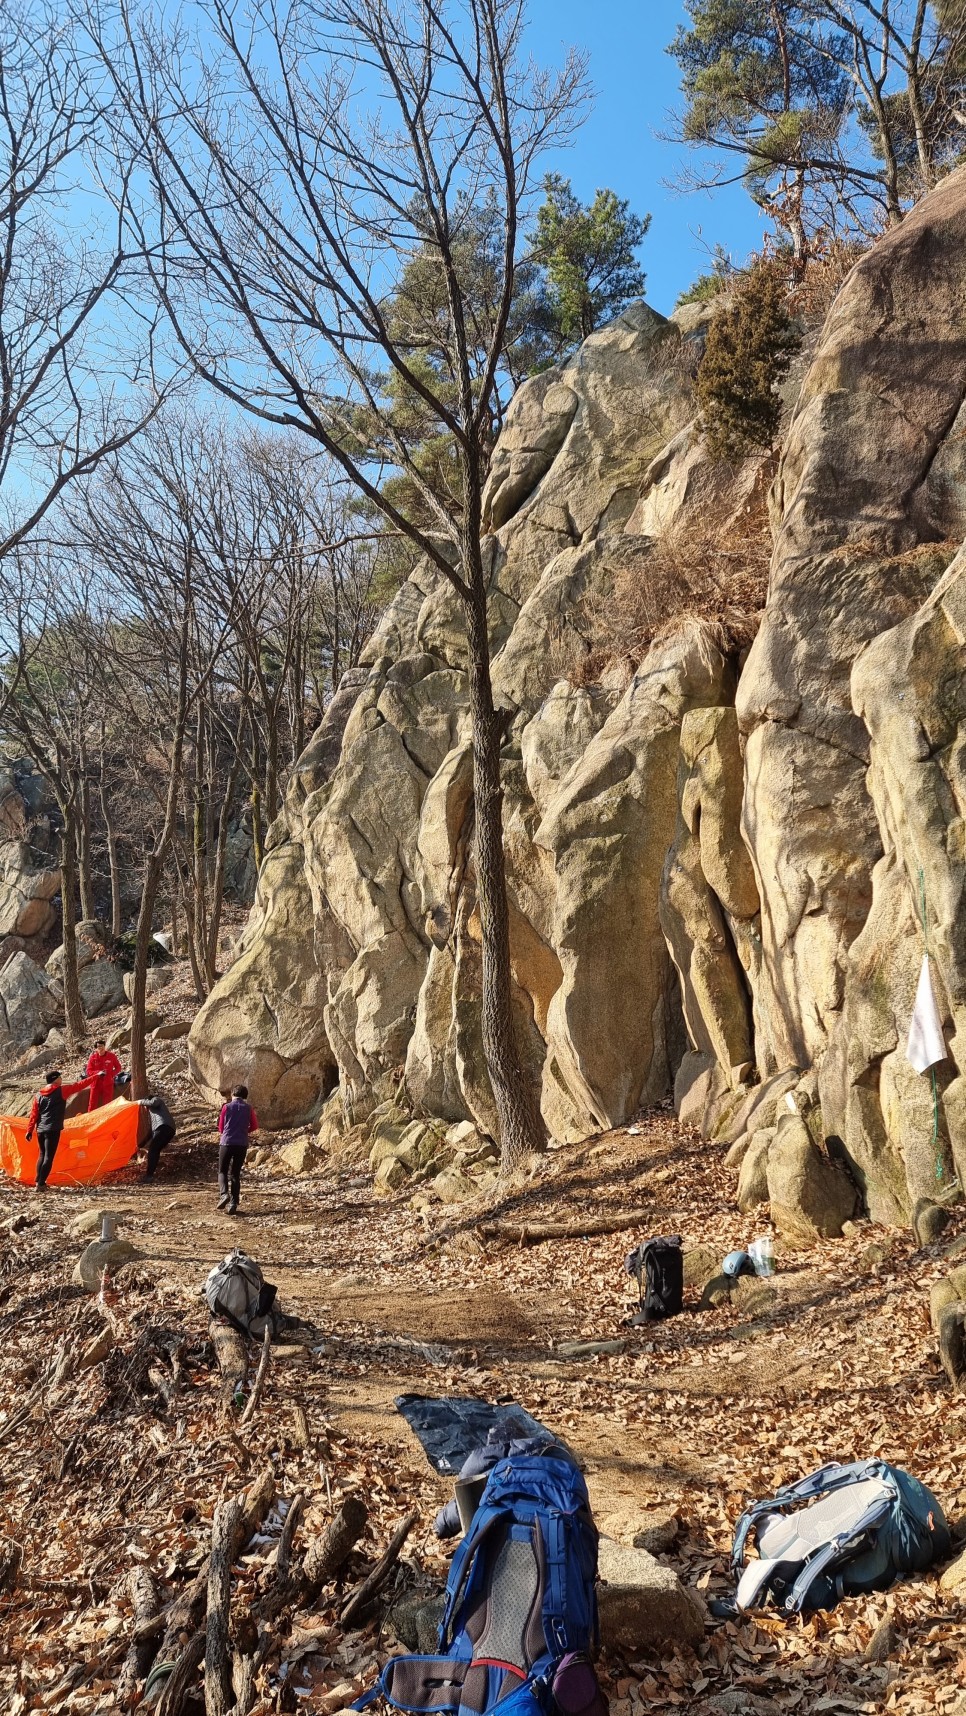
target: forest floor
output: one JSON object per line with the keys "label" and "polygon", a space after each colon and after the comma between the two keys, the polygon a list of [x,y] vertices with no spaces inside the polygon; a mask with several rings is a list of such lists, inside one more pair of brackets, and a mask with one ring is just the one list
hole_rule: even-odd
{"label": "forest floor", "polygon": [[[306,1533],[357,1491],[370,1507],[366,1537],[344,1571],[343,1589],[365,1574],[409,1509],[419,1514],[396,1578],[440,1582],[449,1552],[431,1536],[432,1515],[449,1493],[392,1403],[400,1392],[515,1400],[568,1441],[583,1459],[596,1517],[614,1536],[638,1509],[673,1509],[681,1530],[664,1560],[704,1596],[725,1595],[732,1527],[745,1502],[829,1460],[881,1456],[925,1479],[966,1536],[966,1397],[949,1393],[928,1321],[928,1292],[966,1221],[961,1214],[936,1247],[918,1251],[911,1235],[857,1223],[847,1237],[799,1254],[779,1251],[775,1277],[700,1315],[692,1288],[682,1317],[637,1330],[623,1256],[647,1232],[679,1232],[714,1264],[763,1228],[737,1211],[723,1147],[706,1145],[662,1112],[633,1128],[551,1153],[539,1171],[487,1205],[486,1222],[580,1221],[641,1210],[640,1231],[525,1245],[481,1236],[482,1210],[460,1205],[416,1216],[403,1193],[379,1199],[357,1165],[313,1177],[283,1177],[272,1160],[244,1175],[242,1214],[232,1219],[216,1211],[214,1127],[197,1113],[148,1186],[133,1168],[97,1190],[0,1190],[0,1431],[4,1535],[0,1542],[0,1711],[105,1713],[119,1709],[117,1679],[132,1629],[125,1577],[138,1565],[150,1568],[168,1599],[204,1564],[216,1505],[271,1465],[277,1500],[269,1521],[235,1571],[235,1615],[267,1585],[286,1501],[304,1496]],[[604,1662],[612,1716],[676,1709],[696,1715],[966,1710],[966,1608],[929,1574],[806,1620],[768,1616],[709,1625],[701,1648]],[[312,1344],[281,1347],[250,1425],[223,1422],[201,1288],[209,1268],[236,1243],[253,1255],[279,1290],[279,1304],[318,1329]],[[316,1611],[297,1614],[264,1656],[255,1711],[331,1712],[344,1706],[395,1645],[383,1619],[342,1627],[338,1593],[327,1589]],[[103,1307],[70,1280],[84,1241],[68,1230],[83,1211],[116,1210],[122,1232],[144,1255],[116,1277],[116,1301]],[[114,1351],[81,1375],[69,1362],[107,1317]],[[186,1337],[179,1390],[166,1387],[159,1327]],[[566,1357],[561,1344],[617,1341],[621,1350]]]}

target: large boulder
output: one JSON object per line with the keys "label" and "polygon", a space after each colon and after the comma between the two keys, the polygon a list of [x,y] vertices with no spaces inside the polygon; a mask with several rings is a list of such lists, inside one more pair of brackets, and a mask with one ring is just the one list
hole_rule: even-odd
{"label": "large boulder", "polygon": [[566,775],[545,810],[534,839],[553,856],[555,875],[554,945],[563,978],[549,1006],[542,1111],[550,1129],[558,1138],[582,1138],[590,1129],[624,1124],[642,1103],[657,1101],[669,1089],[680,1039],[673,1016],[668,955],[658,913],[665,854],[673,836],[677,812],[677,758],[682,720],[690,708],[718,706],[728,683],[729,664],[704,627],[693,622],[651,649],[617,707]]}
{"label": "large boulder", "polygon": [[[269,1126],[308,1119],[337,1075],[347,1122],[357,1122],[398,1092],[401,1073],[411,1105],[448,1121],[469,1119],[491,1134],[497,1121],[482,1047],[480,930],[472,847],[473,821],[465,616],[455,592],[439,571],[423,563],[397,594],[295,771],[259,880],[255,906],[238,958],[200,1012],[188,1043],[195,1077],[212,1096],[235,1078],[245,1077]],[[534,841],[537,824],[620,699],[621,687],[576,690],[563,675],[592,654],[600,636],[595,604],[628,561],[646,562],[649,541],[625,531],[654,458],[693,415],[689,379],[674,367],[681,331],[642,304],[585,342],[577,359],[525,384],[514,400],[494,458],[485,500],[494,694],[508,721],[503,765],[514,1014],[528,1074],[539,1097],[550,1059],[594,1057],[601,1024],[577,1004],[550,1017],[569,960],[557,943],[576,907],[580,877],[564,877],[563,829],[552,815],[546,845]],[[603,1109],[625,1118],[644,1091],[666,1092],[679,1028],[677,1009],[665,999],[669,962],[655,911],[664,854],[654,840],[645,873],[635,880],[634,851],[645,848],[646,805],[627,811],[640,830],[627,845],[608,932],[615,947],[622,939],[616,913],[630,897],[646,971],[641,988],[649,1024],[638,1042],[624,1025],[631,1063],[618,1092],[609,1072],[597,1097],[581,1075],[549,1105],[567,1134],[589,1130]],[[630,773],[627,797],[661,795],[673,828],[678,714],[661,710],[658,672],[628,695],[612,753],[623,756],[625,726],[654,759]],[[720,702],[724,666],[694,626],[685,645],[667,645],[668,674],[682,680],[677,702]]]}
{"label": "large boulder", "polygon": [[744,1213],[748,1213],[755,1208],[769,1201],[768,1165],[770,1149],[776,1134],[774,1127],[756,1131],[750,1136],[740,1164],[737,1194],[738,1207]]}
{"label": "large boulder", "polygon": [[681,984],[684,1014],[690,1040],[696,1051],[717,1063],[733,1086],[742,1082],[755,1063],[751,983],[758,975],[759,903],[753,868],[740,831],[743,774],[736,714],[733,706],[691,709],[682,720],[677,785],[678,811],[675,835],[664,867],[660,900],[660,920]]}
{"label": "large boulder", "polygon": [[[107,926],[96,920],[82,920],[76,925],[75,938],[79,993],[85,1017],[93,1018],[122,1004],[125,998],[124,975],[119,966],[108,956],[113,938]],[[64,947],[62,942],[51,954],[46,963],[47,973],[58,983],[63,983]]]}
{"label": "large boulder", "polygon": [[28,763],[19,759],[0,768],[0,950],[24,951],[41,961],[48,951],[59,921],[60,872],[57,860],[55,827],[56,809],[47,785]]}
{"label": "large boulder", "polygon": [[839,1237],[844,1226],[856,1213],[857,1197],[855,1185],[841,1164],[833,1160],[815,1140],[802,1117],[786,1114],[779,1121],[767,1153],[767,1190],[771,1219],[787,1241],[795,1246],[807,1246],[822,1238]]}
{"label": "large boulder", "polygon": [[16,1047],[25,1048],[42,1043],[55,1023],[63,1017],[62,993],[44,969],[25,952],[17,952],[9,958],[0,973],[0,1036]]}
{"label": "large boulder", "polygon": [[739,686],[737,708],[746,739],[744,823],[761,895],[763,955],[760,1004],[770,1020],[770,1053],[763,1070],[822,1058],[842,1011],[850,947],[865,924],[872,896],[872,870],[882,854],[883,831],[865,780],[870,758],[869,731],[851,699],[851,667],[873,639],[916,611],[939,580],[950,556],[943,543],[966,536],[966,460],[962,410],[966,392],[966,323],[962,315],[966,246],[966,172],[955,173],[858,262],[835,300],[794,412],[775,489],[777,539],[766,612]]}
{"label": "large boulder", "polygon": [[304,854],[292,841],[282,840],[267,856],[259,878],[258,897],[241,952],[196,1017],[187,1040],[191,1073],[215,1102],[238,1081],[247,1085],[261,1122],[268,1127],[291,1125],[311,1113],[331,1087],[334,1063],[322,1019],[326,996],[324,980],[315,962],[312,903],[305,877]]}

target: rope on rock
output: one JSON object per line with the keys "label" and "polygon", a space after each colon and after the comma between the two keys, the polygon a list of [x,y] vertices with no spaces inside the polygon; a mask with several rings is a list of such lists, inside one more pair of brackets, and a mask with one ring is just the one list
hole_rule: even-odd
{"label": "rope on rock", "polygon": [[[933,1121],[932,1146],[936,1151],[936,1178],[938,1183],[943,1180],[945,1167],[942,1149],[939,1146],[939,1096],[936,1069],[934,1064],[930,1069],[933,1107]],[[933,958],[930,946],[925,887],[924,867],[920,866],[919,870],[920,892],[920,903],[925,956],[929,959]]]}

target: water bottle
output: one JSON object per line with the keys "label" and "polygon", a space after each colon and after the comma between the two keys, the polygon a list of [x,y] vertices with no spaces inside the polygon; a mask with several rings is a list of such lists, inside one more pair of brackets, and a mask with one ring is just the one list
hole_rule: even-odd
{"label": "water bottle", "polygon": [[771,1235],[765,1235],[755,1240],[749,1247],[748,1254],[759,1277],[770,1277],[774,1272],[774,1256],[773,1241]]}

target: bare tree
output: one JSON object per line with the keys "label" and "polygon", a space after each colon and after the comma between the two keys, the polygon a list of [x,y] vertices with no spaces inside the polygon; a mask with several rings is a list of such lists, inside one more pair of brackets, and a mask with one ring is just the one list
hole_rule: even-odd
{"label": "bare tree", "polygon": [[[86,763],[85,738],[93,683],[92,640],[97,630],[91,607],[91,592],[50,547],[22,545],[1,559],[4,621],[2,631],[4,670],[0,714],[0,734],[26,752],[50,789],[60,815],[59,848],[64,949],[63,970],[65,1021],[69,1045],[76,1049],[87,1033],[80,995],[76,943],[79,855],[82,850],[83,783]],[[82,911],[86,912],[89,898],[82,898]]]}
{"label": "bare tree", "polygon": [[[123,446],[157,410],[160,396],[153,374],[153,335],[158,313],[149,296],[136,301],[136,281],[144,272],[125,214],[129,173],[109,139],[109,82],[85,52],[82,34],[56,7],[15,0],[0,10],[0,560],[28,538],[72,483],[91,472],[104,455]],[[103,379],[112,373],[115,396]]]}
{"label": "bare tree", "polygon": [[[539,72],[524,53],[524,0],[295,0],[283,9],[212,0],[197,53],[185,32],[172,39],[146,14],[125,17],[121,35],[100,18],[93,25],[117,87],[119,112],[153,182],[154,204],[141,210],[137,238],[154,257],[154,281],[185,353],[210,386],[267,422],[301,430],[319,444],[401,536],[410,540],[458,593],[466,620],[475,792],[476,870],[483,943],[482,1035],[499,1120],[504,1164],[542,1142],[542,1129],[514,1035],[499,752],[506,714],[495,708],[490,677],[488,622],[491,560],[481,542],[481,504],[495,391],[513,295],[521,217],[537,187],[544,149],[567,139],[579,122],[586,90],[584,62],[572,54],[558,75]],[[470,286],[461,273],[461,228],[484,203],[498,210],[502,235],[485,340],[468,322]],[[437,482],[413,457],[385,404],[385,367],[453,441],[456,480]],[[437,318],[424,339],[410,318],[395,332],[385,309],[409,260],[417,254],[435,256],[446,288],[447,322],[443,349]],[[405,476],[419,508],[396,504],[379,477],[391,468]]]}
{"label": "bare tree", "polygon": [[101,605],[101,621],[90,648],[104,697],[123,723],[142,791],[141,884],[136,930],[132,995],[131,1071],[134,1097],[147,1095],[144,1031],[149,953],[159,889],[177,837],[185,794],[186,759],[194,723],[214,683],[231,620],[211,594],[209,544],[198,527],[211,497],[209,452],[196,422],[188,414],[171,414],[156,421],[135,443],[103,462],[96,483],[85,489],[71,510],[69,540],[75,553],[84,556]]}

